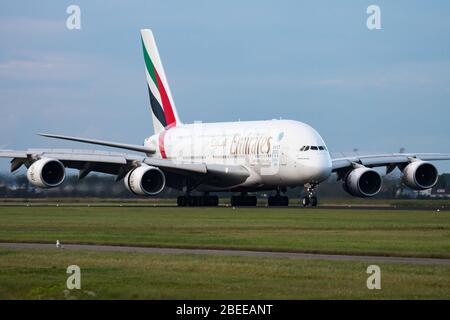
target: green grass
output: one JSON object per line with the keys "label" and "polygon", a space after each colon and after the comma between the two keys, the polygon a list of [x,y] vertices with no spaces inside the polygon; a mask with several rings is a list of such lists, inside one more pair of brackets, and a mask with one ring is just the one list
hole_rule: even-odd
{"label": "green grass", "polygon": [[450,207],[450,199],[395,199],[359,198],[353,197],[351,198],[345,198],[335,199],[325,198],[320,200],[320,204],[331,205],[335,204],[342,205],[371,205],[392,206],[404,208],[412,207],[419,208],[433,208]]}
{"label": "green grass", "polygon": [[[56,250],[22,250],[0,249],[0,299],[252,299],[450,299],[450,268],[446,266],[377,263],[382,269],[382,290],[368,290],[366,286],[366,268],[370,263],[364,262],[278,259],[268,258],[233,257]],[[434,257],[450,257],[450,211],[333,210],[220,208],[128,208],[0,207],[0,241],[55,243],[57,238],[64,243],[84,243],[149,246],[216,248],[358,254]],[[68,291],[65,286],[67,277],[66,267],[73,264],[80,265],[82,272],[82,290]]]}
{"label": "green grass", "polygon": [[76,208],[0,207],[0,241],[19,242],[38,242],[55,243],[57,238],[63,243],[73,243],[200,248],[223,248],[277,251],[406,256],[450,258],[450,211],[425,211],[329,210],[325,209],[309,210],[302,209],[194,208]]}
{"label": "green grass", "polygon": [[[41,250],[12,250],[0,249],[0,299],[255,299],[450,299],[450,268],[442,266],[394,264],[378,264],[381,269],[381,290],[368,290],[366,286],[368,263],[356,262],[301,260],[237,257],[224,257],[130,253],[102,253],[87,251]],[[81,290],[67,291],[66,286],[66,267],[74,263],[81,268]]]}

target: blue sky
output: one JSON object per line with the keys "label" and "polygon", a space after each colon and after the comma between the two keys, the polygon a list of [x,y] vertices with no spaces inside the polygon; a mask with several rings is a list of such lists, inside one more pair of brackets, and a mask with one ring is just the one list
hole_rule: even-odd
{"label": "blue sky", "polygon": [[[44,139],[36,136],[36,132],[49,132],[136,143],[141,143],[152,131],[139,31],[143,27],[153,28],[179,114],[183,122],[253,120],[279,118],[300,120],[313,126],[321,133],[331,151],[348,151],[354,148],[370,152],[397,152],[401,146],[412,152],[450,152],[450,2],[442,1],[210,1],[75,1],[1,1],[0,6],[0,148],[17,149],[32,147],[82,147],[82,145]],[[75,3],[81,7],[81,31],[71,31],[66,28],[66,7]],[[366,26],[366,9],[371,3],[380,6],[382,30],[369,31]],[[450,172],[450,164],[441,163],[439,168]],[[1,168],[5,167],[8,161],[1,161]]]}

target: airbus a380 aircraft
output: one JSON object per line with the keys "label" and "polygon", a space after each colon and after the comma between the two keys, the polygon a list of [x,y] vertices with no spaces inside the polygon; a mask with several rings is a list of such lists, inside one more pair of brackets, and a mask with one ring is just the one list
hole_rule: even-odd
{"label": "airbus a380 aircraft", "polygon": [[[183,124],[179,118],[151,30],[141,30],[141,36],[154,130],[154,134],[145,140],[143,145],[136,145],[49,134],[40,134],[47,137],[118,148],[138,152],[134,154],[111,153],[107,152],[48,149],[22,151],[0,150],[0,157],[12,157],[11,166],[12,173],[23,165],[28,168],[27,175],[29,182],[40,188],[52,188],[60,185],[64,182],[66,168],[79,169],[79,179],[85,178],[91,171],[115,175],[118,181],[123,179],[127,189],[136,195],[157,196],[166,186],[184,191],[185,195],[178,198],[178,206],[218,206],[218,197],[209,194],[215,191],[225,191],[241,193],[230,198],[233,206],[245,205],[256,206],[256,197],[247,193],[263,190],[273,190],[276,194],[268,198],[268,206],[288,206],[288,197],[280,195],[290,187],[305,186],[306,194],[302,202],[304,206],[316,206],[315,188],[333,173],[341,180],[346,191],[354,196],[365,197],[375,196],[381,189],[382,177],[373,167],[386,167],[387,174],[398,167],[403,173],[403,183],[416,190],[429,189],[436,184],[439,175],[436,167],[428,161],[450,159],[450,154],[385,154],[345,157],[332,159],[325,143],[317,131],[308,125],[297,121],[280,120],[218,123],[205,123]],[[191,195],[192,191],[200,191],[202,195]]]}

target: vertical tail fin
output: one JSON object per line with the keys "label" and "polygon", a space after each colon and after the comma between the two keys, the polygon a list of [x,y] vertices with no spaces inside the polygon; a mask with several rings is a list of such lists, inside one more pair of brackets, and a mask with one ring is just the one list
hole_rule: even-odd
{"label": "vertical tail fin", "polygon": [[141,37],[146,70],[146,76],[152,114],[153,124],[155,133],[158,133],[169,127],[177,126],[181,123],[179,119],[163,67],[152,31],[148,29],[143,29],[141,32]]}

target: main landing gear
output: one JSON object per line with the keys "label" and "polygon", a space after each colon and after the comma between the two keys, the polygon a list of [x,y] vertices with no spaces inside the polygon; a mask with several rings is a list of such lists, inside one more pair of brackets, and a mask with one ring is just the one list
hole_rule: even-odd
{"label": "main landing gear", "polygon": [[303,198],[302,203],[303,207],[316,207],[318,203],[317,198],[315,195],[315,185],[313,184],[306,184],[305,186],[306,196]]}
{"label": "main landing gear", "polygon": [[[288,206],[289,204],[289,198],[286,196],[284,196],[280,195],[280,189],[278,189],[276,195],[274,196],[269,196],[268,199],[268,206],[280,206],[278,207],[284,206]],[[282,191],[285,192],[286,190]]]}
{"label": "main landing gear", "polygon": [[240,206],[256,206],[257,204],[257,197],[255,196],[250,196],[246,194],[248,193],[242,193],[241,195],[237,196],[233,195],[231,198],[231,206],[235,207]]}
{"label": "main landing gear", "polygon": [[177,201],[177,205],[181,207],[200,207],[205,206],[214,207],[218,206],[219,202],[219,200],[218,196],[214,196],[212,195],[206,194],[199,196],[194,196],[187,194],[186,195],[180,196],[178,197]]}
{"label": "main landing gear", "polygon": [[[187,193],[184,195],[177,198],[177,205],[180,207],[217,207],[219,203],[219,199],[218,196],[209,195],[209,193],[194,196]],[[250,196],[245,192],[238,195],[233,195],[231,198],[231,206],[236,207],[242,206],[251,207],[255,207],[257,204],[257,196]],[[315,195],[315,189],[316,185],[312,184],[306,184],[305,187],[306,196],[302,199],[301,204],[304,207],[316,207],[318,203],[317,198]],[[280,194],[280,191],[285,192],[285,190],[278,189],[276,195],[268,197],[267,205],[270,207],[285,207],[289,206],[289,197]]]}

